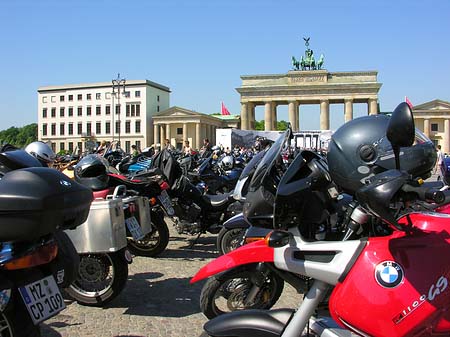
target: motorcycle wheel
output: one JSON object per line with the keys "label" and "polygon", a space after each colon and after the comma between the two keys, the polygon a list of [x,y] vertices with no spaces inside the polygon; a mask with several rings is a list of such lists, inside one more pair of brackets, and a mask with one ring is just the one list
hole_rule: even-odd
{"label": "motorcycle wheel", "polygon": [[152,232],[148,233],[142,240],[136,241],[128,238],[128,247],[131,252],[135,255],[139,256],[154,257],[158,255],[165,250],[168,244],[169,240],[169,230],[167,225],[163,218],[159,214],[152,212],[151,216],[152,222]]}
{"label": "motorcycle wheel", "polygon": [[245,304],[246,298],[254,285],[251,279],[258,272],[256,268],[258,264],[251,264],[235,268],[214,276],[207,280],[201,291],[200,300],[200,306],[203,313],[209,320],[224,313],[238,310],[251,309],[270,309],[280,297],[284,287],[284,281],[278,276],[272,272],[269,272],[256,296],[254,303],[249,304]]}
{"label": "motorcycle wheel", "polygon": [[72,299],[83,305],[90,306],[102,306],[115,298],[123,289],[126,283],[128,276],[128,264],[123,256],[124,252],[121,250],[114,253],[80,254],[80,264],[77,278],[69,287],[65,289],[65,293]]}
{"label": "motorcycle wheel", "polygon": [[242,241],[246,231],[246,229],[242,228],[238,228],[228,229],[224,227],[220,231],[218,235],[216,244],[219,254],[219,255],[223,255],[238,248],[242,245]]}
{"label": "motorcycle wheel", "polygon": [[0,312],[0,337],[37,337],[41,336],[39,326],[35,326],[24,304],[18,291],[14,289],[10,301],[4,311]]}

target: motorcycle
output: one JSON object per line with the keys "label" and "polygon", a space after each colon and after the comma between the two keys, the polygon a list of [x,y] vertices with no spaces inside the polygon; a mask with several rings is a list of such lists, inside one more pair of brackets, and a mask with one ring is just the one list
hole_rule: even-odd
{"label": "motorcycle", "polygon": [[[312,241],[302,233],[310,233],[311,222],[305,220],[317,215],[309,210],[312,205],[317,212],[319,204],[323,206],[333,198],[328,189],[332,180],[327,170],[321,166],[311,175],[310,171],[299,172],[299,177],[291,185],[288,179],[274,174],[273,178],[281,180],[275,199],[274,230],[266,239],[242,247],[214,261],[202,269],[191,281],[196,281],[226,269],[224,263],[239,265],[264,261],[273,264],[279,269],[307,277],[314,280],[302,303],[296,311],[285,309],[268,311],[260,310],[247,310],[219,316],[204,325],[209,336],[300,336],[307,326],[318,336],[343,336],[349,330],[363,336],[413,336],[448,335],[450,331],[449,300],[449,287],[450,269],[447,262],[450,258],[450,238],[448,230],[450,219],[445,214],[413,210],[414,203],[419,200],[438,203],[445,202],[445,197],[441,191],[429,187],[400,169],[399,149],[411,146],[414,140],[414,125],[410,108],[402,104],[394,112],[388,125],[387,136],[392,144],[397,168],[373,175],[355,194],[359,205],[352,210],[351,220],[341,241]],[[373,223],[371,219],[375,219],[378,235],[364,239],[352,239],[352,235],[362,230],[371,230]],[[302,197],[306,196],[296,210],[292,208],[293,199],[290,204],[286,196],[292,197],[291,188],[296,189]],[[330,317],[314,315],[315,311],[324,300],[328,302]]]}
{"label": "motorcycle", "polygon": [[78,262],[76,255],[72,254],[74,247],[61,230],[78,227],[87,217],[92,196],[92,192],[82,186],[71,181],[63,174],[53,169],[41,167],[37,160],[21,150],[0,153],[0,217],[2,225],[0,231],[0,320],[2,336],[22,337],[29,336],[40,336],[39,323],[59,313],[65,306],[59,287],[64,287],[72,281],[75,268]]}

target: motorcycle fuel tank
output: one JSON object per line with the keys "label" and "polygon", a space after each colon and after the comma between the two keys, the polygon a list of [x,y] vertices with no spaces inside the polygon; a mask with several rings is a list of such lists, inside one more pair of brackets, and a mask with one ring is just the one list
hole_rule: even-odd
{"label": "motorcycle fuel tank", "polygon": [[[335,288],[329,301],[330,313],[338,323],[363,336],[387,336],[391,337],[410,336],[450,336],[450,216],[435,213],[421,214],[412,214],[410,218],[413,225],[419,229],[407,234],[403,232],[395,232],[390,236],[370,238],[365,248],[347,275]],[[404,218],[400,222],[407,223]]]}

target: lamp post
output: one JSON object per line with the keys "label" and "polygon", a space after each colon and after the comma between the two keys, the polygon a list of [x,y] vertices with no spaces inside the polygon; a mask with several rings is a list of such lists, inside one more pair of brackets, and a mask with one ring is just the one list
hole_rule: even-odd
{"label": "lamp post", "polygon": [[[122,89],[122,94],[126,93],[125,92],[125,86],[126,80],[120,78],[120,73],[118,73],[117,79],[113,79],[112,81],[112,85],[113,89],[112,95],[113,99],[116,95],[118,103],[115,107],[114,104],[114,98],[113,101],[113,118],[112,116],[113,124],[113,141],[114,139],[114,129],[115,131],[114,116],[116,114],[118,114],[118,119],[117,121],[119,125],[118,132],[118,145],[120,146],[121,127],[120,112],[120,101],[121,87]],[[117,108],[118,106],[118,110],[117,112]]]}

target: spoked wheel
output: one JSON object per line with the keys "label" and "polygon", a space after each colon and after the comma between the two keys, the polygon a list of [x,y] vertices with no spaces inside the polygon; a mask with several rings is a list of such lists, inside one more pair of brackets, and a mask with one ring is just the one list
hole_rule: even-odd
{"label": "spoked wheel", "polygon": [[247,229],[241,228],[228,229],[224,227],[221,230],[217,238],[217,243],[216,243],[219,254],[222,255],[227,254],[227,253],[240,247],[242,243],[246,230]]}
{"label": "spoked wheel", "polygon": [[114,253],[102,254],[80,254],[80,263],[78,277],[69,287],[65,289],[66,293],[80,304],[91,306],[102,306],[112,300],[121,292],[125,285],[128,277],[128,264],[123,256],[124,252],[122,250]]}
{"label": "spoked wheel", "polygon": [[[280,297],[284,287],[284,281],[278,276],[270,271],[266,271],[264,274],[257,269],[258,264],[251,264],[242,266],[232,269],[208,279],[202,290],[200,298],[200,307],[205,316],[211,319],[227,312],[246,309],[270,309]],[[255,285],[256,277],[262,286],[259,287]]]}
{"label": "spoked wheel", "polygon": [[163,218],[157,213],[151,212],[151,221],[152,231],[145,236],[142,240],[136,241],[132,239],[128,239],[128,247],[131,252],[136,255],[141,256],[153,257],[159,254],[164,251],[168,244],[169,240],[169,230],[167,225]]}

